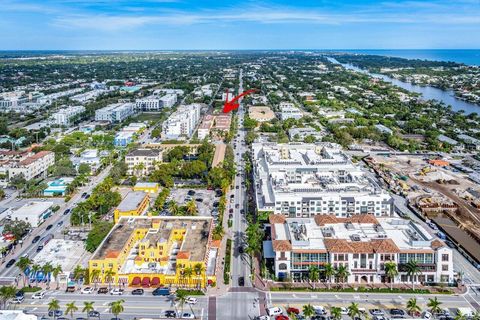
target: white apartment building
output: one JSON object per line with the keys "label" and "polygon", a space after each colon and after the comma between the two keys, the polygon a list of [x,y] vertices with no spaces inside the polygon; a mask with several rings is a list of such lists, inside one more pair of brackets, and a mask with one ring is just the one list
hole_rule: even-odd
{"label": "white apartment building", "polygon": [[160,110],[162,106],[162,102],[161,102],[159,97],[157,96],[151,96],[140,99],[137,99],[135,103],[135,110],[144,111],[156,111]]}
{"label": "white apartment building", "polygon": [[49,167],[54,164],[55,160],[55,154],[50,151],[41,151],[24,159],[18,162],[13,162],[9,164],[8,172],[9,176],[9,180],[13,177],[17,175],[23,174],[24,178],[28,180],[39,177],[46,177]]}
{"label": "white apartment building", "polygon": [[170,93],[172,94],[167,94],[164,96],[160,98],[161,104],[162,102],[162,107],[166,108],[170,108],[174,106],[177,101],[177,94]]}
{"label": "white apartment building", "polygon": [[328,143],[307,144],[301,143],[280,144],[272,143],[254,143],[252,147],[257,208],[261,211],[266,211],[291,217],[309,217],[317,215],[334,215],[342,217],[368,213],[377,216],[391,216],[393,212],[393,199],[388,193],[381,189],[375,180],[357,166],[353,164],[338,144]]}
{"label": "white apartment building", "polygon": [[134,107],[134,103],[116,103],[95,111],[95,121],[121,122],[122,121],[135,114]]}
{"label": "white apartment building", "polygon": [[203,104],[191,104],[181,106],[173,113],[170,116],[163,124],[162,130],[164,136],[168,139],[174,139],[178,138],[182,136],[190,137],[193,133],[198,122],[200,118],[200,112]]}
{"label": "white apartment building", "polygon": [[292,103],[285,102],[281,102],[279,106],[281,120],[291,119],[291,118],[295,119],[299,119],[303,117],[303,114],[301,110]]}
{"label": "white apartment building", "polygon": [[64,108],[52,114],[49,122],[54,125],[64,126],[68,126],[71,124],[71,120],[76,116],[86,111],[84,106],[70,106],[66,108]]}
{"label": "white apartment building", "polygon": [[138,175],[145,176],[151,173],[155,168],[155,163],[162,163],[162,152],[157,149],[134,149],[127,154],[125,158],[125,162],[128,167],[127,173],[130,175]]}
{"label": "white apartment building", "polygon": [[[454,278],[452,250],[441,241],[433,237],[421,226],[410,220],[400,218],[384,217],[379,218],[367,214],[343,218],[331,215],[319,215],[312,218],[288,218],[278,215],[270,215],[271,235],[271,241],[264,241],[266,257],[274,260],[275,270],[275,275],[280,278],[289,277],[295,281],[308,281],[308,268],[313,265],[319,267],[321,271],[327,263],[336,269],[344,265],[350,273],[346,279],[333,278],[332,282],[361,283],[390,283],[390,279],[385,273],[385,263],[391,261],[395,263],[399,274],[393,279],[393,283],[412,283],[439,282],[446,283],[453,282]],[[412,278],[406,273],[406,264],[410,261],[415,261],[422,272]],[[327,281],[324,274],[320,272],[323,281]]]}

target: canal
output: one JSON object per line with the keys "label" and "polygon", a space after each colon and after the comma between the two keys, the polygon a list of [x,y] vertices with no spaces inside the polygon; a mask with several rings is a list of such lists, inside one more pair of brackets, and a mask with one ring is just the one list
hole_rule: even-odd
{"label": "canal", "polygon": [[412,92],[419,93],[424,100],[434,100],[442,102],[446,105],[450,105],[453,111],[464,111],[465,114],[475,113],[480,114],[480,106],[475,104],[464,101],[455,97],[453,90],[444,90],[429,86],[422,86],[416,85],[393,78],[382,74],[370,73],[369,71],[362,69],[350,64],[344,64],[331,57],[327,57],[328,60],[333,63],[342,65],[344,68],[369,75],[373,77],[378,78],[409,91]]}

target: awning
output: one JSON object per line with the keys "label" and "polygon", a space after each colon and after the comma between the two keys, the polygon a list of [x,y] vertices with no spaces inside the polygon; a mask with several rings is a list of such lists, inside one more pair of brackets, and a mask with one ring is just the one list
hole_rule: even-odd
{"label": "awning", "polygon": [[153,277],[152,281],[151,282],[151,286],[155,286],[159,284],[160,283],[160,279],[157,277]]}
{"label": "awning", "polygon": [[144,277],[142,280],[142,287],[149,287],[150,285],[150,278],[148,277]]}
{"label": "awning", "polygon": [[135,286],[140,284],[141,282],[141,278],[139,277],[134,277],[132,281],[131,285]]}
{"label": "awning", "polygon": [[273,246],[272,241],[263,241],[263,257],[267,259],[271,258],[275,258],[275,253],[273,249]]}

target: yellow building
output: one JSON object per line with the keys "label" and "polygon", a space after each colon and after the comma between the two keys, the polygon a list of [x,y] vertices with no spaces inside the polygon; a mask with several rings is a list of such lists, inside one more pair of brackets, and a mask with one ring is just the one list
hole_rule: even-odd
{"label": "yellow building", "polygon": [[118,206],[114,211],[114,221],[117,222],[121,216],[139,216],[143,214],[147,211],[150,201],[149,194],[143,191],[133,191],[128,193]]}
{"label": "yellow building", "polygon": [[217,255],[217,248],[211,244],[212,225],[212,217],[157,217],[139,216],[137,217],[121,217],[89,262],[89,272],[92,282],[122,284],[131,286],[156,287],[160,285],[203,288],[216,282],[215,274]]}
{"label": "yellow building", "polygon": [[133,187],[133,191],[143,191],[147,193],[156,193],[159,191],[159,187],[158,183],[150,182],[139,182]]}

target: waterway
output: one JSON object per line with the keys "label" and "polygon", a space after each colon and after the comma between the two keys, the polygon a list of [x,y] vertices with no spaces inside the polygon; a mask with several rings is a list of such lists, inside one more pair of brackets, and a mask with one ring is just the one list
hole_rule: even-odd
{"label": "waterway", "polygon": [[422,86],[416,85],[406,82],[381,74],[372,73],[368,71],[349,64],[344,64],[333,58],[327,57],[330,62],[342,65],[344,68],[366,74],[376,78],[379,78],[394,85],[402,88],[411,92],[419,93],[424,100],[434,100],[442,102],[446,105],[450,105],[453,111],[462,111],[466,114],[476,113],[480,115],[480,106],[473,103],[470,103],[455,97],[453,90],[444,90],[429,86]]}

